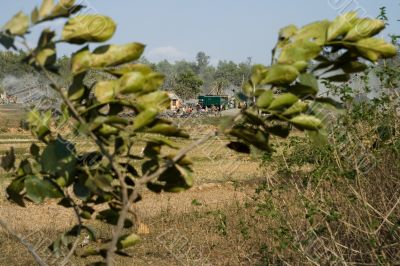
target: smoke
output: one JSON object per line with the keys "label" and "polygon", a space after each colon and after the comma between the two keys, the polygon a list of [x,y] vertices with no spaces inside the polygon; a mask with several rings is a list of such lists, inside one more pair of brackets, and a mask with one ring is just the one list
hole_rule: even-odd
{"label": "smoke", "polygon": [[30,74],[26,74],[20,77],[17,77],[13,75],[7,75],[3,78],[1,82],[1,86],[8,95],[17,97],[17,103],[19,103],[30,107],[35,106],[39,108],[39,109],[56,108],[59,106],[59,99],[54,91],[50,87],[48,81],[39,75]]}

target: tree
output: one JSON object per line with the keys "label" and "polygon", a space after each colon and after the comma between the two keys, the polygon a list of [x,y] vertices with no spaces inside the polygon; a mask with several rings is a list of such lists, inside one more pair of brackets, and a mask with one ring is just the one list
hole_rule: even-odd
{"label": "tree", "polygon": [[193,98],[201,91],[200,88],[203,84],[203,82],[193,71],[189,70],[178,75],[176,79],[176,86],[175,91],[178,95],[180,97],[183,99],[189,99]]}
{"label": "tree", "polygon": [[203,52],[198,52],[196,56],[196,74],[198,75],[202,75],[207,67],[208,67],[209,63],[210,57],[208,56]]}

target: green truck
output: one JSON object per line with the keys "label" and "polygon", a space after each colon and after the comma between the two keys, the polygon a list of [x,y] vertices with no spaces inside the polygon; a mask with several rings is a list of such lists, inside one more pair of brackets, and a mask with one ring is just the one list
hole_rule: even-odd
{"label": "green truck", "polygon": [[206,95],[204,96],[200,96],[198,97],[199,105],[203,107],[203,108],[206,107],[210,108],[212,106],[218,107],[219,106],[227,106],[229,103],[229,97],[225,95]]}

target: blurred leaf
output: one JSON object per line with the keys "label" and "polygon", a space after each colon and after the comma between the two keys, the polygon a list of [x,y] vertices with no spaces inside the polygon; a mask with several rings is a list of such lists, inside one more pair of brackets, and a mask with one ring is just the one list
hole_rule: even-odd
{"label": "blurred leaf", "polygon": [[7,194],[10,200],[11,200],[18,204],[19,206],[24,207],[25,207],[24,200],[23,202],[23,197],[21,194],[25,187],[25,176],[21,177],[18,177],[14,179],[6,189]]}
{"label": "blurred leaf", "polygon": [[274,135],[278,136],[282,138],[284,138],[288,137],[290,132],[290,128],[287,126],[280,125],[276,125],[271,127],[270,127],[266,130],[270,133]]}
{"label": "blurred leaf", "polygon": [[44,171],[53,175],[60,176],[70,177],[75,170],[76,161],[75,152],[75,146],[70,142],[58,137],[57,139],[52,141],[48,143],[41,156],[40,162]]}
{"label": "blurred leaf", "polygon": [[108,40],[113,36],[116,29],[116,25],[112,19],[106,16],[98,15],[86,15],[78,15],[68,20],[63,29],[62,34],[62,39],[67,42],[75,44],[83,44],[87,42],[104,42]]}
{"label": "blurred leaf", "polygon": [[279,39],[282,40],[288,39],[294,36],[298,31],[298,30],[297,26],[293,25],[290,25],[285,27],[281,29],[280,28],[279,35]]}
{"label": "blurred leaf", "polygon": [[283,64],[294,64],[295,62],[302,61],[308,62],[318,56],[322,50],[322,46],[316,44],[316,43],[306,40],[301,40],[294,42],[284,46],[278,60],[278,63]]}
{"label": "blurred leaf", "polygon": [[157,123],[157,124],[146,130],[146,132],[151,133],[161,134],[167,136],[180,137],[185,138],[189,138],[190,136],[186,133],[182,132],[179,128],[173,125],[168,124],[164,123]]}
{"label": "blurred leaf", "polygon": [[101,81],[97,83],[94,89],[94,95],[96,98],[98,102],[103,103],[113,100],[119,90],[119,84],[120,86],[119,80],[107,80],[105,81]]}
{"label": "blurred leaf", "polygon": [[73,78],[73,81],[69,88],[68,93],[68,98],[72,101],[76,101],[80,99],[84,96],[85,91],[85,87],[83,82],[86,74],[85,73],[81,73],[77,75],[76,74]]}
{"label": "blurred leaf", "polygon": [[162,111],[170,107],[170,104],[171,100],[167,92],[163,91],[156,91],[151,93],[141,96],[136,99],[137,105],[138,105],[143,109],[154,108],[160,110],[158,111]]}
{"label": "blurred leaf", "polygon": [[376,19],[362,18],[364,19],[359,19],[353,22],[354,23],[352,28],[347,34],[344,39],[344,41],[357,41],[366,38],[374,36],[385,28],[385,24],[384,21]]}
{"label": "blurred leaf", "polygon": [[268,91],[264,91],[257,99],[256,103],[259,108],[268,108],[272,102],[274,96],[272,90],[266,90]]}
{"label": "blurred leaf", "polygon": [[307,25],[300,29],[296,35],[295,34],[294,39],[295,41],[302,40],[306,41],[313,42],[318,45],[324,45],[326,41],[328,27],[329,27],[331,23],[327,20],[321,20],[323,21],[318,21]]}
{"label": "blurred leaf", "polygon": [[21,36],[25,34],[27,31],[29,27],[29,23],[30,21],[28,16],[26,15],[21,11],[22,12],[17,13],[14,17],[5,24],[2,29],[3,30],[13,35]]}
{"label": "blurred leaf", "polygon": [[133,72],[138,72],[142,74],[143,75],[147,75],[154,71],[150,68],[150,66],[143,64],[127,64],[117,67],[113,68],[105,69],[105,71],[118,77],[120,77],[126,74]]}
{"label": "blurred leaf", "polygon": [[54,1],[52,0],[42,0],[42,5],[40,6],[38,14],[40,19],[41,19],[49,15],[51,12],[54,6]]}
{"label": "blurred leaf", "polygon": [[278,96],[273,100],[268,109],[271,110],[278,110],[284,107],[287,107],[292,105],[298,101],[299,100],[298,97],[291,93],[285,93]]}
{"label": "blurred leaf", "polygon": [[308,110],[308,103],[302,101],[298,101],[295,103],[290,107],[283,112],[282,115],[287,116],[291,116],[297,114],[302,113]]}
{"label": "blurred leaf", "polygon": [[241,142],[231,142],[226,146],[229,148],[240,153],[244,153],[248,154],[250,153],[250,149],[249,146]]}
{"label": "blurred leaf", "polygon": [[91,55],[88,49],[88,45],[72,55],[71,62],[71,68],[72,74],[76,75],[90,69],[91,63]]}
{"label": "blurred leaf", "polygon": [[34,24],[38,22],[39,20],[39,11],[37,7],[35,7],[31,13],[31,23]]}
{"label": "blurred leaf", "polygon": [[8,172],[9,171],[14,168],[15,168],[15,163],[16,159],[13,147],[10,147],[10,150],[6,152],[5,156],[1,157],[1,166],[4,170]]}
{"label": "blurred leaf", "polygon": [[363,39],[357,42],[356,45],[357,50],[360,52],[363,57],[375,63],[378,59],[383,58],[392,57],[396,55],[397,53],[397,49],[393,44],[389,43],[382,39],[374,38],[370,38],[366,39]]}
{"label": "blurred leaf", "polygon": [[[113,225],[117,225],[119,217],[119,210],[117,209],[105,209],[107,210],[100,211],[96,217],[97,220],[100,220],[109,224]],[[127,218],[124,222],[124,228],[129,228],[133,226],[133,222],[128,219]]]}
{"label": "blurred leaf", "polygon": [[290,122],[298,128],[304,130],[304,129],[309,130],[317,130],[321,128],[322,128],[322,122],[317,118],[313,116],[307,115],[300,115],[291,119]]}
{"label": "blurred leaf", "polygon": [[141,129],[146,126],[152,123],[156,117],[157,117],[158,113],[157,109],[153,108],[151,108],[144,110],[145,111],[139,113],[133,120],[134,124],[133,125],[133,130],[137,130]]}
{"label": "blurred leaf", "polygon": [[340,36],[347,34],[349,31],[354,25],[357,20],[357,13],[356,11],[352,11],[341,15],[336,18],[329,27],[328,29],[327,38],[328,41],[331,41],[335,39]]}
{"label": "blurred leaf", "polygon": [[139,59],[143,52],[146,45],[139,43],[129,43],[124,45],[107,45],[96,48],[91,56],[92,60],[91,61],[91,67],[106,67],[119,65]]}
{"label": "blurred leaf", "polygon": [[34,176],[28,176],[25,180],[26,195],[28,198],[36,203],[42,203],[44,199],[49,198],[59,198],[63,197],[63,195],[59,188],[58,188],[56,184],[47,179],[39,179],[38,177]]}
{"label": "blurred leaf", "polygon": [[269,84],[282,85],[286,85],[291,83],[297,78],[300,73],[299,72],[295,67],[289,65],[285,65],[277,64],[272,66],[266,74],[265,78],[261,81],[261,84]]}
{"label": "blurred leaf", "polygon": [[300,85],[308,87],[310,88],[315,92],[314,95],[319,92],[319,87],[318,82],[315,76],[309,73],[304,73],[299,76],[299,84],[302,84]]}
{"label": "blurred leaf", "polygon": [[0,44],[1,44],[7,49],[14,48],[12,49],[17,50],[16,46],[14,44],[14,40],[15,40],[13,36],[6,35],[0,32]]}
{"label": "blurred leaf", "polygon": [[74,183],[73,188],[74,193],[80,200],[85,201],[89,199],[91,194],[90,189],[81,182],[79,181],[78,181]]}
{"label": "blurred leaf", "polygon": [[125,235],[119,238],[117,245],[117,249],[120,250],[128,248],[135,245],[136,244],[140,241],[140,237],[138,235],[134,234],[129,234],[131,235]]}

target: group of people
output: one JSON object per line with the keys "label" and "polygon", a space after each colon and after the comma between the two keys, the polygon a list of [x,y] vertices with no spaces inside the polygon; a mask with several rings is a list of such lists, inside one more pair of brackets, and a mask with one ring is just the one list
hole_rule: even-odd
{"label": "group of people", "polygon": [[0,104],[7,104],[16,103],[17,101],[17,97],[15,96],[10,96],[5,93],[0,93]]}

